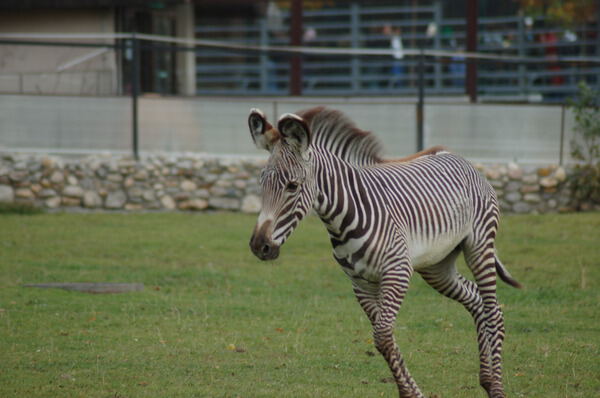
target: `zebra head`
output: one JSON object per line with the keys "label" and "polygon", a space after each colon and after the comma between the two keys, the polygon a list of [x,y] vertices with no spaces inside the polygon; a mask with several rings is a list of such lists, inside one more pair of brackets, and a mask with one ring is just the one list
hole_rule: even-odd
{"label": "zebra head", "polygon": [[311,164],[310,133],[307,123],[299,116],[292,114],[284,114],[279,120],[276,128],[271,125],[260,110],[254,109],[250,113],[248,122],[252,138],[258,148],[267,150],[271,153],[267,163],[261,174],[260,183],[262,190],[262,208],[250,242],[250,246],[254,254],[262,260],[271,260],[277,258],[279,254],[279,249],[312,206],[316,193]]}

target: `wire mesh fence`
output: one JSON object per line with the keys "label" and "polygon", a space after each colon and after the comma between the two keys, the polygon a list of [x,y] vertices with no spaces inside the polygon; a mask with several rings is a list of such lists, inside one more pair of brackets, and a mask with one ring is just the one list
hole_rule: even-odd
{"label": "wire mesh fence", "polygon": [[[423,146],[443,144],[473,160],[487,162],[517,161],[535,163],[561,163],[568,160],[568,146],[573,118],[563,105],[468,104],[464,96],[434,96],[435,72],[437,65],[445,66],[460,55],[462,61],[473,59],[481,63],[525,65],[549,61],[528,56],[516,57],[501,54],[454,52],[405,48],[403,58],[408,65],[426,65],[426,69],[421,69],[426,97],[423,119],[418,118],[417,86],[410,87],[411,96],[392,95],[384,90],[375,90],[376,96],[344,95],[291,97],[277,96],[234,96],[235,90],[192,97],[177,97],[149,92],[144,88],[153,87],[168,92],[177,81],[160,67],[144,72],[144,61],[169,63],[182,53],[195,54],[196,58],[209,51],[263,58],[280,57],[283,61],[294,55],[301,55],[306,59],[331,59],[351,64],[357,60],[366,65],[375,60],[394,62],[394,49],[326,47],[299,47],[243,44],[227,41],[197,40],[193,41],[148,35],[115,34],[79,36],[70,35],[2,37],[0,48],[11,61],[0,77],[0,150],[81,153],[105,151],[128,153],[163,152],[204,152],[227,155],[259,155],[247,137],[246,121],[248,110],[253,107],[263,108],[273,121],[282,113],[323,104],[345,111],[359,126],[380,136],[389,155],[405,155],[420,149],[417,133],[421,127]],[[566,57],[551,61],[570,66],[597,69],[600,61],[597,57]],[[393,82],[388,73],[377,78],[389,85]],[[19,60],[29,65],[28,69],[16,71]],[[198,93],[202,93],[203,82],[198,79]],[[464,77],[456,73],[441,79]],[[310,82],[310,73],[306,71],[304,80]]]}

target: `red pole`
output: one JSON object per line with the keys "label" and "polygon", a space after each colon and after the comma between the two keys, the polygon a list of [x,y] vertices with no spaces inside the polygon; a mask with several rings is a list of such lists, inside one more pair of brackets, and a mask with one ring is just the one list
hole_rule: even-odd
{"label": "red pole", "polygon": [[[303,0],[291,0],[291,7],[290,46],[301,46],[302,42],[303,28],[302,24],[303,4]],[[302,59],[300,55],[293,55],[290,60],[290,82],[289,86],[290,90],[290,95],[295,96],[300,96],[302,93]]]}
{"label": "red pole", "polygon": [[[469,52],[477,52],[478,16],[478,0],[467,0],[467,26],[466,49]],[[469,97],[471,103],[477,102],[477,62],[474,58],[467,61],[466,76],[466,93]]]}

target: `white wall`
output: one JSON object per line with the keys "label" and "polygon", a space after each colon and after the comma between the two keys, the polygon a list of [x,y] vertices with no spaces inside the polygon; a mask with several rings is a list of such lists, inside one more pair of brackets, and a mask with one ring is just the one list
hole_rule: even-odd
{"label": "white wall", "polygon": [[0,148],[19,148],[35,150],[60,149],[65,150],[128,150],[130,146],[130,131],[131,119],[129,98],[112,97],[108,98],[86,97],[14,95],[0,95]]}
{"label": "white wall", "polygon": [[[265,155],[253,146],[247,127],[247,115],[253,107],[263,109],[270,121],[275,122],[281,114],[323,104],[344,111],[360,128],[371,131],[383,141],[385,155],[400,156],[416,152],[415,104],[388,100],[301,98],[170,98],[140,97],[139,102],[140,151],[197,152],[237,155]],[[512,161],[537,164],[558,163],[561,140],[561,107],[538,105],[481,105],[440,103],[425,105],[425,146],[443,145],[472,160],[490,163]],[[92,97],[0,95],[0,150],[73,151],[131,151],[131,100],[126,97]],[[566,160],[573,122],[572,114],[566,112],[564,148]]]}
{"label": "white wall", "polygon": [[[444,145],[470,159],[491,162],[501,162],[512,160],[523,163],[543,163],[551,159],[557,159],[560,154],[561,124],[562,110],[560,106],[533,105],[499,105],[483,104],[475,105],[465,104],[455,105],[446,104],[442,105],[427,105],[425,109],[426,146],[433,145]],[[571,131],[574,121],[569,113],[565,112],[565,131]],[[567,136],[567,145],[571,135]]]}

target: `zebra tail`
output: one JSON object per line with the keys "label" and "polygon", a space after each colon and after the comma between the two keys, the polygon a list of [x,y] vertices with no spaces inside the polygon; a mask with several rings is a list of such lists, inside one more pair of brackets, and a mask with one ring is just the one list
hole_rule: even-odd
{"label": "zebra tail", "polygon": [[496,254],[495,257],[495,265],[496,271],[500,278],[501,279],[506,283],[516,288],[523,288],[523,287],[517,280],[513,278],[507,269],[500,261],[497,256]]}

